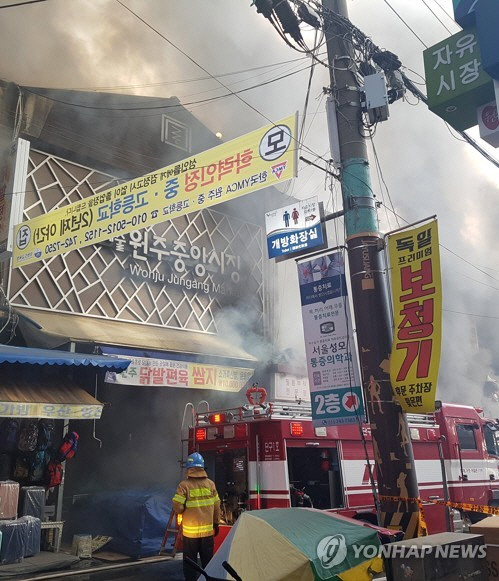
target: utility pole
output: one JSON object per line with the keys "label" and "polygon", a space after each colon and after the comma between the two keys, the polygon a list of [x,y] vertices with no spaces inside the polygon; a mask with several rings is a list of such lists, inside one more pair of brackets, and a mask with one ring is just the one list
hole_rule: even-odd
{"label": "utility pole", "polygon": [[346,239],[363,387],[370,421],[380,504],[381,526],[404,530],[406,539],[420,535],[420,512],[418,503],[412,500],[398,500],[394,498],[417,499],[419,495],[411,440],[405,416],[393,395],[389,374],[389,358],[392,342],[389,305],[387,293],[387,276],[382,253],[383,237],[378,231],[376,205],[370,183],[369,166],[361,110],[361,102],[352,45],[348,33],[338,25],[336,15],[348,19],[346,0],[322,0],[331,85],[331,97],[334,102],[337,128],[329,127],[331,140],[338,139],[340,155],[340,174],[347,241]]}

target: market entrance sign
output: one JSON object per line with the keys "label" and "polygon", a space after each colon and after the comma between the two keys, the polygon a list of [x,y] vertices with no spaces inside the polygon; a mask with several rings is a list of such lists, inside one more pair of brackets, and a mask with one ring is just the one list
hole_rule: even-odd
{"label": "market entrance sign", "polygon": [[296,129],[296,116],[294,115],[169,166],[163,168],[17,225],[14,232],[13,267],[19,267],[73,250],[94,244],[221,203],[295,177],[297,152]]}
{"label": "market entrance sign", "polygon": [[462,31],[425,50],[423,54],[426,80],[427,96],[427,102],[429,109],[450,124],[455,130],[462,131],[477,125],[476,109],[480,106],[494,100],[494,88],[492,79],[483,69],[481,65],[481,54],[475,28],[471,28]]}

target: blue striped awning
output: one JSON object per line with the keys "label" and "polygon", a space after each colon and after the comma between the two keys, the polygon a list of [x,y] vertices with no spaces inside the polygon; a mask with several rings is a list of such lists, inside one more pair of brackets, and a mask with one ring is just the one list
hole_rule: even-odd
{"label": "blue striped awning", "polygon": [[21,347],[6,345],[0,345],[0,363],[21,363],[45,365],[58,365],[96,367],[106,370],[123,371],[130,365],[130,360],[102,355],[88,354],[46,349]]}

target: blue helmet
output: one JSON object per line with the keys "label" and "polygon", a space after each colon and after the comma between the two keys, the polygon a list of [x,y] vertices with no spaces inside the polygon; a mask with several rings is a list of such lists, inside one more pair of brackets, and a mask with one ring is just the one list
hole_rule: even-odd
{"label": "blue helmet", "polygon": [[194,452],[187,457],[186,464],[186,468],[198,467],[203,468],[204,468],[204,460],[200,453]]}

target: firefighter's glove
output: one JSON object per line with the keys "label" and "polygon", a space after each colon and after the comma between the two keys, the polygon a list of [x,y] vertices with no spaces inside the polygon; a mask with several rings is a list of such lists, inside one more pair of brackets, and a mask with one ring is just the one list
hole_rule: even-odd
{"label": "firefighter's glove", "polygon": [[214,526],[214,536],[216,537],[218,535],[219,531],[219,525],[217,524],[212,525]]}

